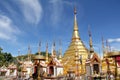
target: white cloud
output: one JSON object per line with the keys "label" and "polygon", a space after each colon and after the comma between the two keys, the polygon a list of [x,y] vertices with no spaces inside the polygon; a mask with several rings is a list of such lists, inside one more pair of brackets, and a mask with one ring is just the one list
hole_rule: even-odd
{"label": "white cloud", "polygon": [[[13,7],[9,2],[5,1],[2,2],[2,3],[5,8],[8,12],[8,13],[12,14],[10,15],[15,17],[16,14],[17,16],[17,13]],[[2,12],[4,12],[3,10]]]}
{"label": "white cloud", "polygon": [[107,42],[111,43],[111,50],[114,51],[120,51],[120,43],[119,45],[120,41],[120,38],[115,38],[111,39],[113,38],[107,40],[109,41]]}
{"label": "white cloud", "polygon": [[118,44],[112,44],[111,49],[111,51],[120,51],[120,45]]}
{"label": "white cloud", "polygon": [[72,7],[76,5],[76,3],[74,2],[67,1],[63,0],[63,3],[68,5]]}
{"label": "white cloud", "polygon": [[28,20],[29,23],[38,24],[38,23],[41,19],[42,15],[42,7],[40,3],[39,4],[39,0],[19,0],[20,4],[20,8],[27,22]]}
{"label": "white cloud", "polygon": [[11,19],[6,16],[0,14],[0,39],[9,40],[16,40],[16,35],[20,33],[20,31],[13,23]]}
{"label": "white cloud", "polygon": [[50,6],[51,9],[52,7],[52,10],[50,18],[52,22],[53,25],[59,24],[58,23],[60,20],[62,15],[63,9],[63,7],[62,0],[50,0],[49,3],[53,5]]}
{"label": "white cloud", "polygon": [[[50,14],[50,19],[53,25],[59,24],[63,19],[61,18],[63,18],[64,10],[64,5],[69,5],[67,6],[73,7],[74,3],[75,4],[77,3],[71,2],[68,0],[69,1],[65,0],[49,0],[50,6],[49,7],[51,10],[51,14],[50,12],[51,16]],[[51,8],[52,8],[53,9],[51,9]]]}
{"label": "white cloud", "polygon": [[120,38],[116,38],[114,39],[108,39],[108,42],[112,43],[113,42],[120,42]]}

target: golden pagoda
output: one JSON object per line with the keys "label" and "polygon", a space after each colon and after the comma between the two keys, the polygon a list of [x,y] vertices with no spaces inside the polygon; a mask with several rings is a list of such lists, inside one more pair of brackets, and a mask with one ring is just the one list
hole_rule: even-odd
{"label": "golden pagoda", "polygon": [[[63,65],[64,69],[64,74],[66,74],[69,68],[72,66],[73,71],[75,71],[75,73],[78,72],[76,68],[78,67],[79,71],[80,74],[84,74],[86,72],[85,69],[85,64],[86,60],[88,57],[88,50],[87,49],[80,38],[78,28],[77,20],[76,16],[77,12],[76,13],[76,8],[74,8],[74,27],[73,31],[72,40],[70,44],[63,57],[62,60]],[[76,65],[76,61],[77,57],[76,59],[76,54],[78,54],[78,57],[82,56],[82,65],[79,60],[77,60],[78,66]]]}

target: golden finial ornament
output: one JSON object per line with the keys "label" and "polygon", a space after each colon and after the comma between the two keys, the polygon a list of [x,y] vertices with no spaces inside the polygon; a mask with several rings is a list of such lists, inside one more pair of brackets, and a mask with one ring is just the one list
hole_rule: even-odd
{"label": "golden finial ornament", "polygon": [[74,14],[77,14],[76,7],[74,7]]}
{"label": "golden finial ornament", "polygon": [[88,29],[89,37],[89,43],[90,49],[90,53],[93,53],[94,51],[92,41],[92,35],[90,29],[90,25],[88,25]]}
{"label": "golden finial ornament", "polygon": [[48,42],[46,45],[46,63],[48,63]]}

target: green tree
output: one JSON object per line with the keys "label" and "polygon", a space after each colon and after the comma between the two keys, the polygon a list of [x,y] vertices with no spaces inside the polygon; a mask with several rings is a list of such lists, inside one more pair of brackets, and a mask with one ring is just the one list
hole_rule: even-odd
{"label": "green tree", "polygon": [[13,58],[11,54],[11,53],[4,52],[6,53],[4,53],[4,57],[7,63],[8,61],[9,63],[13,62]]}
{"label": "green tree", "polygon": [[5,61],[4,56],[3,54],[0,54],[0,67],[3,66]]}
{"label": "green tree", "polygon": [[0,47],[0,66],[6,65],[7,67],[8,65],[8,64],[12,63],[14,60],[12,55],[11,54],[11,53],[6,52],[2,52],[3,49]]}
{"label": "green tree", "polygon": [[0,54],[1,54],[3,49],[0,47]]}
{"label": "green tree", "polygon": [[[40,54],[44,56],[46,56],[46,52],[41,52]],[[49,57],[51,53],[48,53],[48,57]],[[38,52],[36,52],[35,55],[38,55]]]}

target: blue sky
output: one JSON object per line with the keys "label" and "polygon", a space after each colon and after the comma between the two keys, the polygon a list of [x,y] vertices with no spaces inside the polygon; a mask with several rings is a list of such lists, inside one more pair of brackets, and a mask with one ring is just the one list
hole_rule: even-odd
{"label": "blue sky", "polygon": [[74,13],[73,15],[74,6],[76,6],[77,10],[77,18],[79,29],[80,36],[82,40],[88,49],[89,49],[88,25],[90,25],[91,30],[92,34],[93,43],[95,50],[99,53],[101,53],[101,37],[103,36],[106,41],[107,38],[112,48],[112,50],[120,50],[120,31],[119,33],[120,25],[120,1],[118,0],[0,0],[0,45],[3,49],[4,52],[9,52],[13,54],[11,55],[17,56],[18,54],[18,50],[20,50],[20,54],[27,54],[29,44],[31,47],[32,53],[34,53],[38,51],[38,44],[40,40],[41,42],[41,51],[45,51],[46,49],[46,43],[48,42],[49,53],[51,50],[52,44],[55,40],[56,44],[56,50],[58,50],[60,46],[59,47],[59,43],[60,39],[62,43],[62,52],[64,53],[67,49],[71,41],[72,34],[73,30],[73,23]]}

